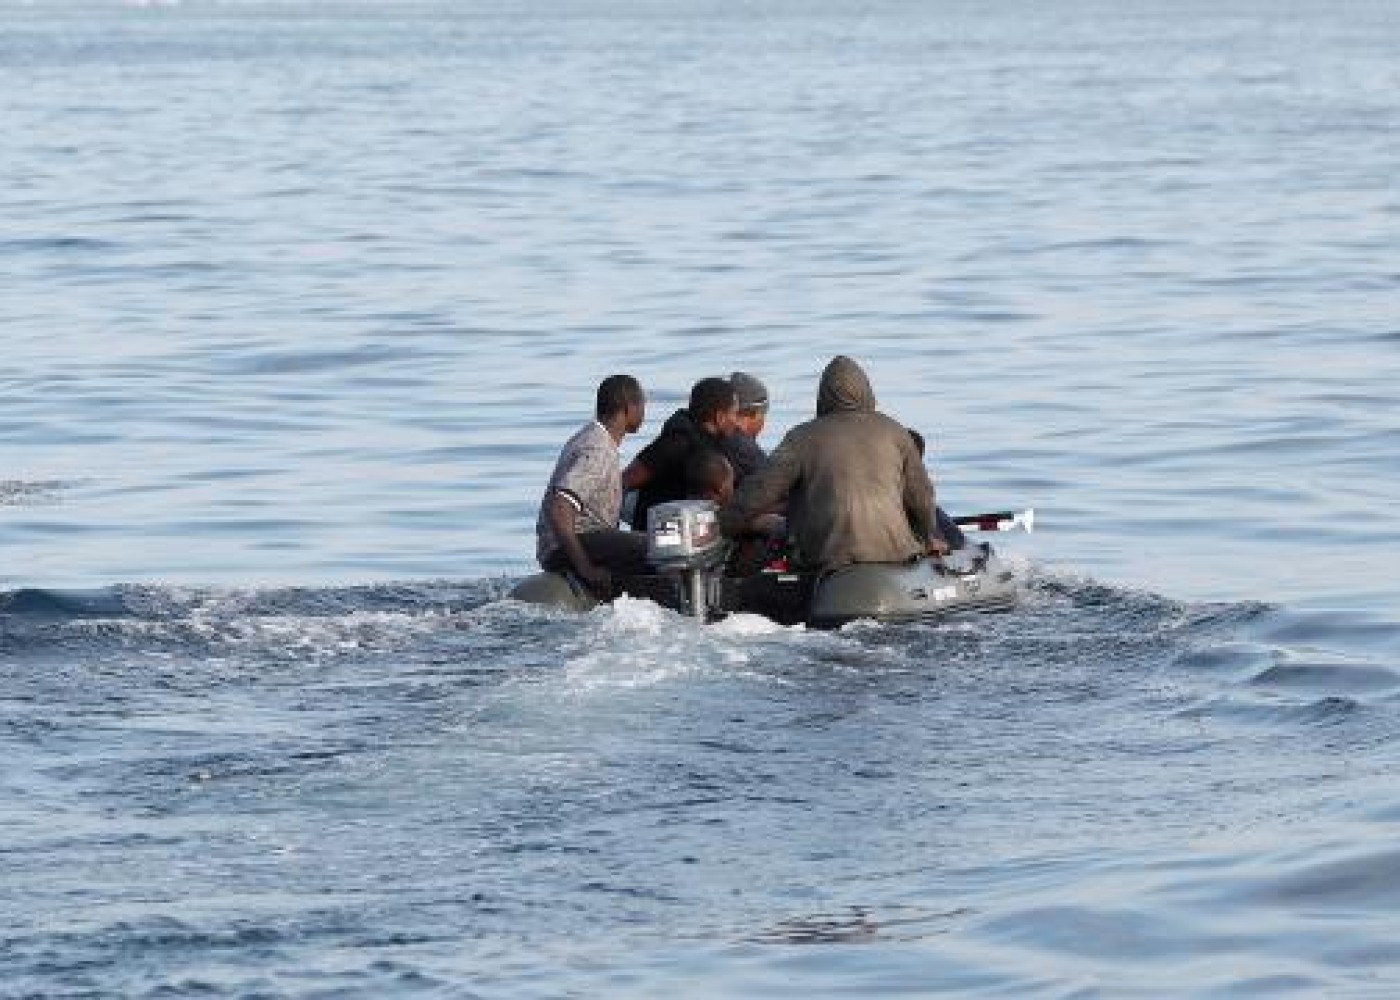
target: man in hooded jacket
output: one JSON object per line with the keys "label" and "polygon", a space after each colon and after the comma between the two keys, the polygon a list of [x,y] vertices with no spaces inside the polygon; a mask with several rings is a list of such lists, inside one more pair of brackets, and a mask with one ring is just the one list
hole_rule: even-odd
{"label": "man in hooded jacket", "polygon": [[818,393],[816,418],[791,429],[763,467],[743,482],[733,502],[720,512],[720,525],[732,537],[752,528],[757,520],[787,504],[788,527],[796,564],[802,569],[827,571],[855,563],[907,562],[928,552],[933,536],[934,487],[907,428],[876,410],[876,401],[866,374],[854,360],[838,355],[824,369]]}

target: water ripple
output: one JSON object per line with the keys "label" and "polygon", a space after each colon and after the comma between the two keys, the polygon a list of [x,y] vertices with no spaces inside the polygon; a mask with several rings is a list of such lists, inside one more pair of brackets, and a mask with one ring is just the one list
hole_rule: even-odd
{"label": "water ripple", "polygon": [[[1394,321],[1396,21],[1382,4],[1229,10],[1072,2],[1047,6],[774,3],[691,9],[677,3],[216,5],[6,5],[0,65],[6,177],[0,322],[6,333],[0,498],[0,791],[6,804],[0,979],[16,995],[678,996],[1087,995],[1389,995],[1400,977],[1394,933],[1396,747],[1400,747]],[[774,397],[766,445],[812,412],[817,374],[835,352],[863,360],[885,411],[927,434],[941,502],[955,513],[1036,506],[1042,531],[998,538],[1026,584],[1015,613],[820,634],[741,618],[708,629],[640,601],[575,617],[505,601],[510,581],[529,569],[534,509],[560,442],[591,414],[598,379],[628,369],[646,383],[651,412],[629,458],[702,375],[754,370]]]}

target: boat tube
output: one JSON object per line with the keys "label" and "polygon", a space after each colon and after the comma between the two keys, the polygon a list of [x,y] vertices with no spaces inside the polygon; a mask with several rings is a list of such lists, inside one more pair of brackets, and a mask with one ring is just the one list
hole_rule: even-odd
{"label": "boat tube", "polygon": [[[924,558],[901,564],[854,564],[828,573],[802,573],[771,567],[749,576],[735,577],[724,573],[728,546],[719,532],[714,506],[706,501],[684,501],[659,505],[649,512],[648,560],[656,573],[615,579],[619,591],[707,621],[738,613],[758,614],[784,625],[804,624],[816,628],[835,628],[856,620],[905,622],[933,619],[960,612],[1004,610],[1014,605],[1018,594],[1015,576],[987,543],[972,543],[945,556]],[[582,613],[602,603],[581,580],[568,573],[544,572],[525,578],[512,590],[511,598]]]}

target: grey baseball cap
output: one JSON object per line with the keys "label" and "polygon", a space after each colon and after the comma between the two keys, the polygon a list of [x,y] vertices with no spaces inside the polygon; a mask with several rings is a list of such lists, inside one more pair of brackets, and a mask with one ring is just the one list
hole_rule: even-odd
{"label": "grey baseball cap", "polygon": [[766,386],[754,376],[742,371],[736,371],[731,374],[730,381],[734,388],[739,409],[767,409],[769,402],[768,392]]}

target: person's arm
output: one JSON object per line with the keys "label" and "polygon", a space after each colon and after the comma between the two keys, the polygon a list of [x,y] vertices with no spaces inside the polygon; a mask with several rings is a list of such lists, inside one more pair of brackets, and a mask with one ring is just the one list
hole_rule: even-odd
{"label": "person's arm", "polygon": [[622,473],[622,492],[629,492],[637,490],[646,485],[653,477],[653,469],[644,462],[641,455],[631,461]]}
{"label": "person's arm", "polygon": [[755,441],[740,431],[735,431],[722,440],[721,449],[731,463],[735,473],[736,483],[740,484],[765,464],[768,456]]}
{"label": "person's arm", "polygon": [[769,457],[768,462],[744,481],[731,503],[719,512],[720,529],[728,536],[734,537],[755,528],[755,523],[765,515],[774,513],[780,509],[798,478],[800,470],[797,450],[787,437]]}
{"label": "person's arm", "polygon": [[639,452],[623,472],[623,490],[628,491],[642,488],[656,478],[666,479],[673,476],[679,477],[691,452],[691,441],[684,433],[663,428],[662,432]]}
{"label": "person's arm", "polygon": [[[903,500],[910,525],[915,535],[933,551],[942,540],[937,532],[934,519],[935,491],[931,477],[911,439],[904,441],[902,446],[904,487]],[[946,552],[946,542],[941,548]]]}
{"label": "person's arm", "polygon": [[648,484],[656,476],[657,471],[665,468],[676,441],[671,440],[674,436],[664,431],[642,449],[622,472],[622,488],[624,492],[639,490]]}
{"label": "person's arm", "polygon": [[577,575],[596,590],[607,590],[611,584],[611,575],[607,570],[594,564],[581,544],[577,531],[578,501],[569,492],[557,491],[551,497],[548,512],[550,523],[556,538]]}

